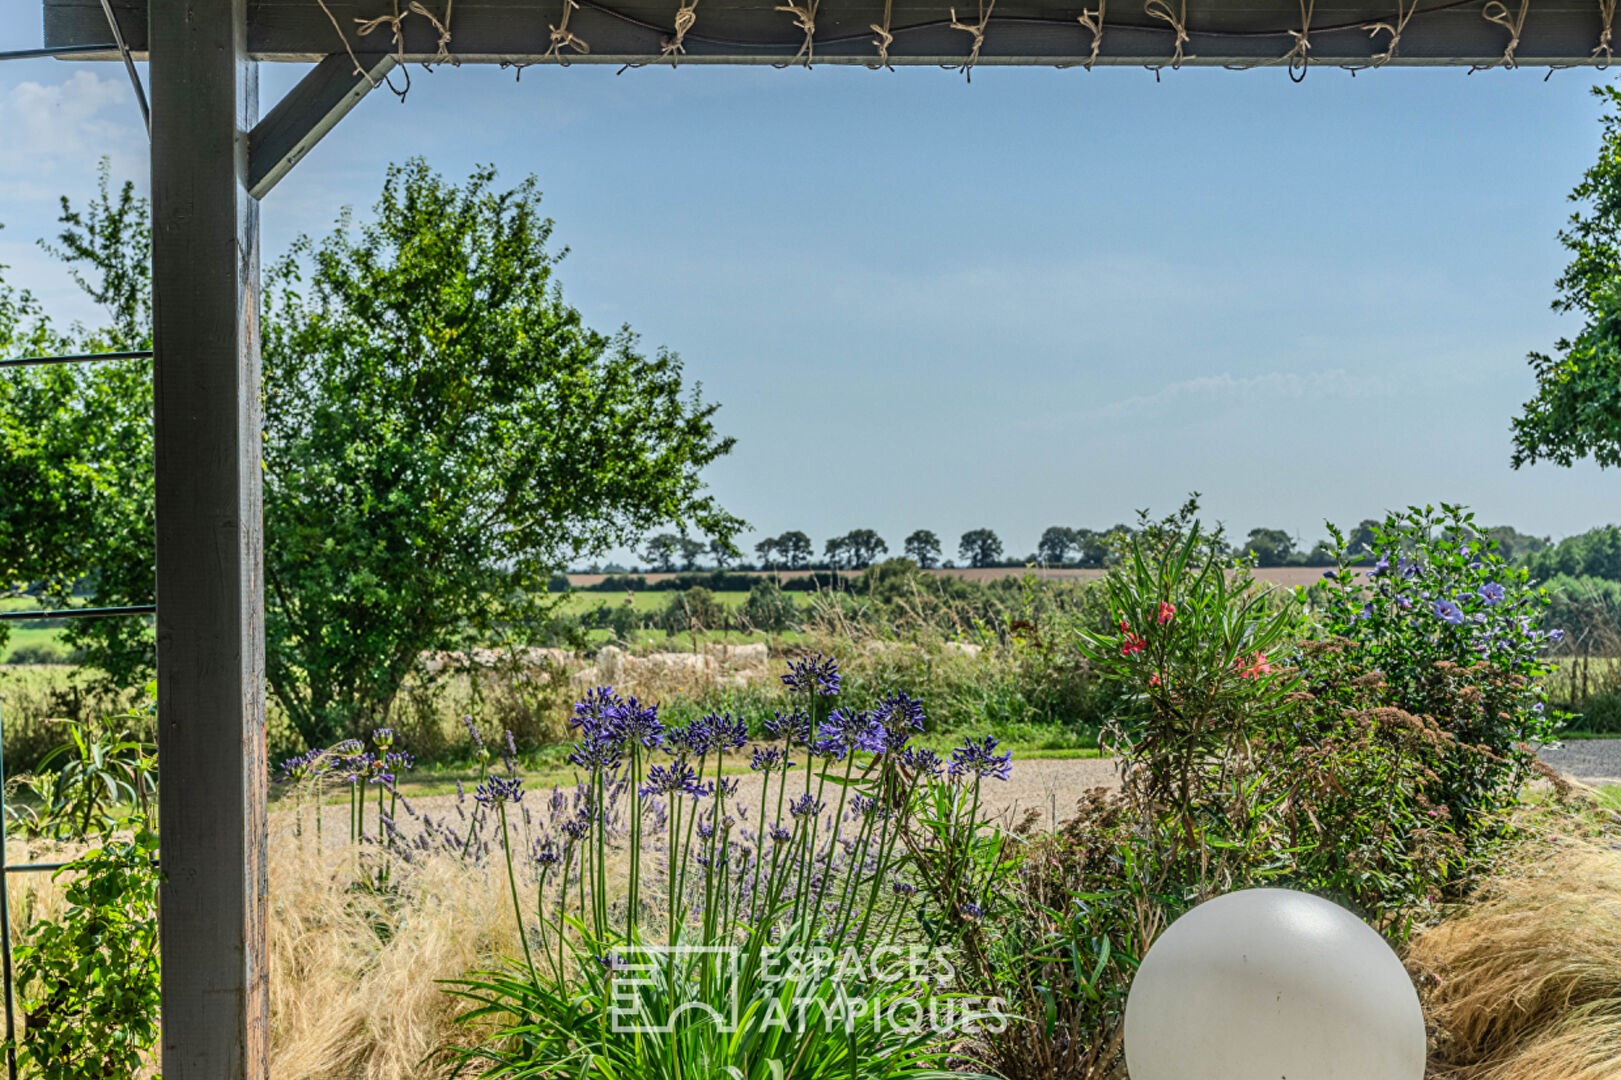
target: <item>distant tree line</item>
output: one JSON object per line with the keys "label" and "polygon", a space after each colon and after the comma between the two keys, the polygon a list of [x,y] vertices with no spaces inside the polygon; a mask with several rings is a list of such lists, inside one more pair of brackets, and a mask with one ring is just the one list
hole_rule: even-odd
{"label": "distant tree line", "polygon": [[[716,542],[705,542],[672,533],[661,533],[644,542],[642,552],[652,572],[669,573],[735,569],[740,572],[773,571],[863,571],[891,552],[887,541],[871,528],[860,528],[825,540],[818,558],[816,544],[806,532],[794,530],[758,541],[753,547],[755,562],[739,561],[734,547]],[[1022,557],[1009,557],[998,534],[990,528],[974,528],[960,535],[955,560],[943,559],[943,543],[934,531],[919,528],[904,539],[900,553],[923,569],[1007,567],[1034,565],[1057,568],[1105,569],[1134,532],[1132,526],[1118,524],[1101,530],[1054,525],[1043,530],[1035,551]],[[1245,557],[1258,567],[1330,567],[1336,562],[1333,544],[1325,538],[1307,547],[1298,536],[1280,528],[1253,528],[1242,543],[1228,548],[1230,554]],[[1508,525],[1486,530],[1510,560],[1520,561],[1548,546],[1549,540],[1521,533]],[[1376,521],[1367,518],[1347,535],[1352,556],[1370,551]],[[626,573],[627,567],[610,567],[611,572]]]}

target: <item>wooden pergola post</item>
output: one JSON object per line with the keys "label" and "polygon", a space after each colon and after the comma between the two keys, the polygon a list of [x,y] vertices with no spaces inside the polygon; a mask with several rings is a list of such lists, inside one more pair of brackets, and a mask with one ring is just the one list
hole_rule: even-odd
{"label": "wooden pergola post", "polygon": [[258,119],[257,69],[247,55],[247,0],[155,0],[149,7],[156,465],[158,738],[160,767],[162,1010],[162,1071],[167,1080],[263,1080],[267,1074],[268,1007],[265,934],[267,897],[263,652],[258,300],[259,206],[248,190],[249,133]]}

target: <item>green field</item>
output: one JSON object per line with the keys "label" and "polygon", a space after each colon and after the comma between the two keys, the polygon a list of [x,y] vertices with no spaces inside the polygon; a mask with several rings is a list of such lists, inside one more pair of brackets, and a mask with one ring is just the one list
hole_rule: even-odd
{"label": "green field", "polygon": [[[578,614],[594,610],[600,606],[618,607],[625,604],[628,598],[624,592],[574,592],[565,597],[561,610],[570,614]],[[634,610],[643,613],[662,611],[668,606],[671,597],[679,595],[675,590],[645,590],[634,593],[629,599]],[[747,601],[748,592],[717,592],[712,595],[729,611],[736,611]]]}

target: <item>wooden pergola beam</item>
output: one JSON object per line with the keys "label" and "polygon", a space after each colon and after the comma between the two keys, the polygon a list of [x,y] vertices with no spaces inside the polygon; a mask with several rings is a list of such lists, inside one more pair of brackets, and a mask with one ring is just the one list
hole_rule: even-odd
{"label": "wooden pergola beam", "polygon": [[[601,63],[618,65],[669,62],[662,45],[671,38],[678,0],[580,0],[567,26],[591,51],[552,50],[551,28],[560,24],[564,0],[455,0],[449,24],[451,54],[462,63]],[[325,0],[331,19],[316,0],[248,0],[248,52],[259,61],[317,62],[347,49],[373,53],[395,49],[387,22],[361,38],[357,22],[393,12],[386,0]],[[1302,19],[1299,0],[1187,0],[1185,65],[1249,65],[1278,62],[1291,50]],[[682,63],[780,65],[794,61],[806,37],[776,0],[703,0],[683,44]],[[1076,65],[1091,59],[1092,36],[1078,18],[1098,0],[1059,5],[1034,0],[997,0],[976,62],[985,65]],[[1486,19],[1481,1],[1420,0],[1389,63],[1403,65],[1490,65],[1503,61],[1511,30]],[[1522,65],[1592,64],[1604,30],[1599,0],[1530,0],[1514,55]],[[976,0],[892,0],[890,60],[895,65],[963,64],[973,36],[951,26],[953,5],[962,23],[978,22]],[[1391,33],[1370,27],[1397,24],[1398,0],[1317,0],[1313,8],[1309,55],[1313,63],[1365,65],[1390,47]],[[1106,6],[1098,65],[1158,65],[1172,59],[1176,37],[1169,24],[1146,13],[1141,0],[1115,0]],[[873,26],[884,24],[883,0],[827,0],[816,9],[814,54],[817,63],[874,64],[877,56]],[[108,41],[101,0],[45,0],[45,41],[52,46],[85,46]],[[401,24],[406,62],[430,61],[438,51],[438,32],[428,18],[409,13]],[[146,0],[112,0],[133,51],[146,50]],[[442,18],[445,0],[427,0],[426,8]],[[1511,19],[1527,0],[1508,0]]]}
{"label": "wooden pergola beam", "polygon": [[257,65],[247,57],[247,0],[153,2],[150,27],[152,247],[154,329],[158,736],[161,863],[162,1073],[168,1080],[266,1080],[268,1005],[265,935],[268,897],[260,459],[259,206],[248,190],[248,135],[258,118]]}
{"label": "wooden pergola beam", "polygon": [[386,77],[396,64],[393,54],[350,56],[344,53],[327,57],[317,65],[250,131],[248,189],[253,198],[262,199],[363,97]]}

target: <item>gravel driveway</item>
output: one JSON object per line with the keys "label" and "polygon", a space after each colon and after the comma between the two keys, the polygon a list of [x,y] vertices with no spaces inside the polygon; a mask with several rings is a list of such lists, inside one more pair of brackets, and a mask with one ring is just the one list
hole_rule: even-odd
{"label": "gravel driveway", "polygon": [[1621,783],[1621,739],[1588,739],[1570,741],[1542,750],[1540,755],[1543,761],[1563,773],[1587,784],[1606,783]]}

